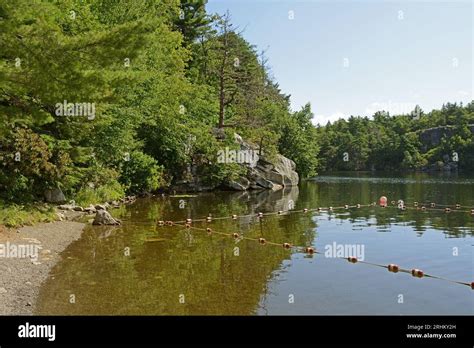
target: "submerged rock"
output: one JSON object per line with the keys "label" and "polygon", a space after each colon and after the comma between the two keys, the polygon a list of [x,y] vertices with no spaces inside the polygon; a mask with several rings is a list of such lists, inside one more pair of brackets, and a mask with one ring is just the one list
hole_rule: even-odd
{"label": "submerged rock", "polygon": [[92,223],[94,225],[120,225],[120,221],[118,219],[114,219],[106,210],[102,210],[102,209],[97,211],[96,215]]}

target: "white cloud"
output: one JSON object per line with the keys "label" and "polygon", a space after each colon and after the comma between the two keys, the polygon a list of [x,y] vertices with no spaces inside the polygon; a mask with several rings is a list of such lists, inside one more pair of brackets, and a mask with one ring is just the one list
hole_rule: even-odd
{"label": "white cloud", "polygon": [[463,90],[459,90],[457,93],[461,96],[468,96],[471,94],[467,91]]}

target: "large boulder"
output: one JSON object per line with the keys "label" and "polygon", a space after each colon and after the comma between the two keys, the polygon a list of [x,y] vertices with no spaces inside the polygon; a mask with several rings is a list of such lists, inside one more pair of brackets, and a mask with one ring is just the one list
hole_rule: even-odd
{"label": "large boulder", "polygon": [[96,215],[92,223],[94,225],[120,225],[120,221],[115,219],[105,210],[101,210],[103,209],[97,211]]}
{"label": "large boulder", "polygon": [[[245,161],[234,161],[246,169],[246,174],[242,175],[237,179],[222,184],[222,186],[238,191],[253,190],[260,190],[264,189],[276,191],[286,187],[298,185],[299,180],[299,176],[295,169],[295,163],[290,159],[278,154],[270,159],[266,157],[264,153],[262,154],[258,146],[245,141],[240,135],[234,133],[233,141],[240,146],[240,150],[245,151],[245,155],[249,154]],[[179,176],[180,180],[176,181],[170,191],[182,192],[191,191],[197,192],[215,189],[217,185],[211,186],[204,184],[198,173],[198,165],[192,164]],[[225,132],[221,129],[214,129],[213,134],[217,139],[225,139]]]}
{"label": "large boulder", "polygon": [[66,199],[61,189],[59,188],[52,188],[54,189],[49,189],[45,190],[44,195],[45,201],[49,203],[62,203],[66,201]]}
{"label": "large boulder", "polygon": [[[251,181],[250,188],[255,188],[255,185],[268,189],[277,190],[285,187],[298,185],[299,181],[299,176],[295,169],[296,165],[293,161],[278,153],[275,158],[271,160],[266,158],[265,156],[260,156],[255,166],[248,166],[247,178]],[[236,136],[242,148],[249,149],[253,147],[249,144],[244,142]]]}
{"label": "large boulder", "polygon": [[255,181],[258,186],[268,189],[273,189],[274,183],[270,181],[265,179],[264,177],[260,176],[253,179],[255,180]]}
{"label": "large boulder", "polygon": [[283,181],[282,186],[293,186],[299,184],[299,174],[295,171],[296,165],[292,160],[285,157],[281,155],[277,155],[277,160],[275,161],[273,170],[269,173],[276,173],[282,176]]}
{"label": "large boulder", "polygon": [[248,189],[250,185],[250,181],[247,178],[243,177],[239,177],[237,180],[233,180],[228,182],[226,186],[234,190],[240,191],[244,191]]}

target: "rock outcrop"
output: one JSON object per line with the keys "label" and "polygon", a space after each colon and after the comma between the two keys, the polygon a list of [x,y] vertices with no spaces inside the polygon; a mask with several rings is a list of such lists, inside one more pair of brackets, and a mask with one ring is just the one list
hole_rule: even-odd
{"label": "rock outcrop", "polygon": [[[437,146],[439,146],[444,138],[448,139],[454,135],[456,130],[455,126],[450,125],[446,125],[422,130],[419,131],[419,138],[421,145],[421,150],[425,153]],[[459,167],[458,161],[453,159],[451,154],[445,154],[442,159],[435,163],[428,164],[421,169],[424,171],[433,172],[437,171],[452,172],[457,172]],[[474,124],[470,124],[466,126],[474,135]]]}
{"label": "rock outcrop", "polygon": [[238,180],[225,184],[226,188],[239,190],[256,189],[264,189],[279,190],[285,187],[298,185],[299,179],[298,173],[295,170],[295,163],[291,160],[279,154],[276,155],[275,158],[270,159],[259,153],[259,148],[256,146],[244,141],[240,135],[234,134],[235,142],[240,145],[240,151],[257,155],[253,156],[248,156],[253,160],[240,164],[245,166],[247,170],[246,175],[239,178]]}
{"label": "rock outcrop", "polygon": [[[295,163],[291,160],[279,154],[275,156],[269,157],[261,154],[258,147],[243,140],[240,135],[234,133],[234,140],[236,144],[240,145],[240,149],[236,150],[232,150],[226,149],[222,151],[220,160],[231,163],[237,163],[245,168],[245,174],[234,180],[222,183],[221,186],[226,189],[238,191],[255,190],[271,190],[275,191],[280,190],[286,187],[298,185],[299,180],[299,176],[295,169]],[[189,166],[186,177],[188,178],[177,181],[171,189],[178,192],[189,191],[202,191],[211,190],[217,187],[210,187],[202,184],[195,167]],[[220,131],[219,138],[222,138],[224,133]],[[217,137],[217,130],[214,135]]]}
{"label": "rock outcrop", "polygon": [[[419,138],[422,145],[422,151],[425,152],[434,147],[439,145],[444,137],[449,138],[454,134],[455,128],[456,127],[449,125],[445,126],[441,126],[422,130],[419,133]],[[474,134],[474,124],[470,124],[466,127]]]}
{"label": "rock outcrop", "polygon": [[120,221],[115,219],[105,210],[100,209],[102,210],[97,210],[96,216],[95,217],[92,223],[94,225],[120,225]]}

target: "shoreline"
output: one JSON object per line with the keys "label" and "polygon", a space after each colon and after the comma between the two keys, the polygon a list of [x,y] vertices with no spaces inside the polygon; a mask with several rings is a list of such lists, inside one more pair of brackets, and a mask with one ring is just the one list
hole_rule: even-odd
{"label": "shoreline", "polygon": [[73,242],[80,238],[85,227],[85,223],[70,221],[57,221],[48,223],[41,223],[16,229],[5,229],[0,234],[0,245],[24,245],[35,246],[38,252],[37,258],[25,257],[0,257],[0,315],[34,315],[40,288],[49,275],[51,270],[61,259],[60,254]]}

